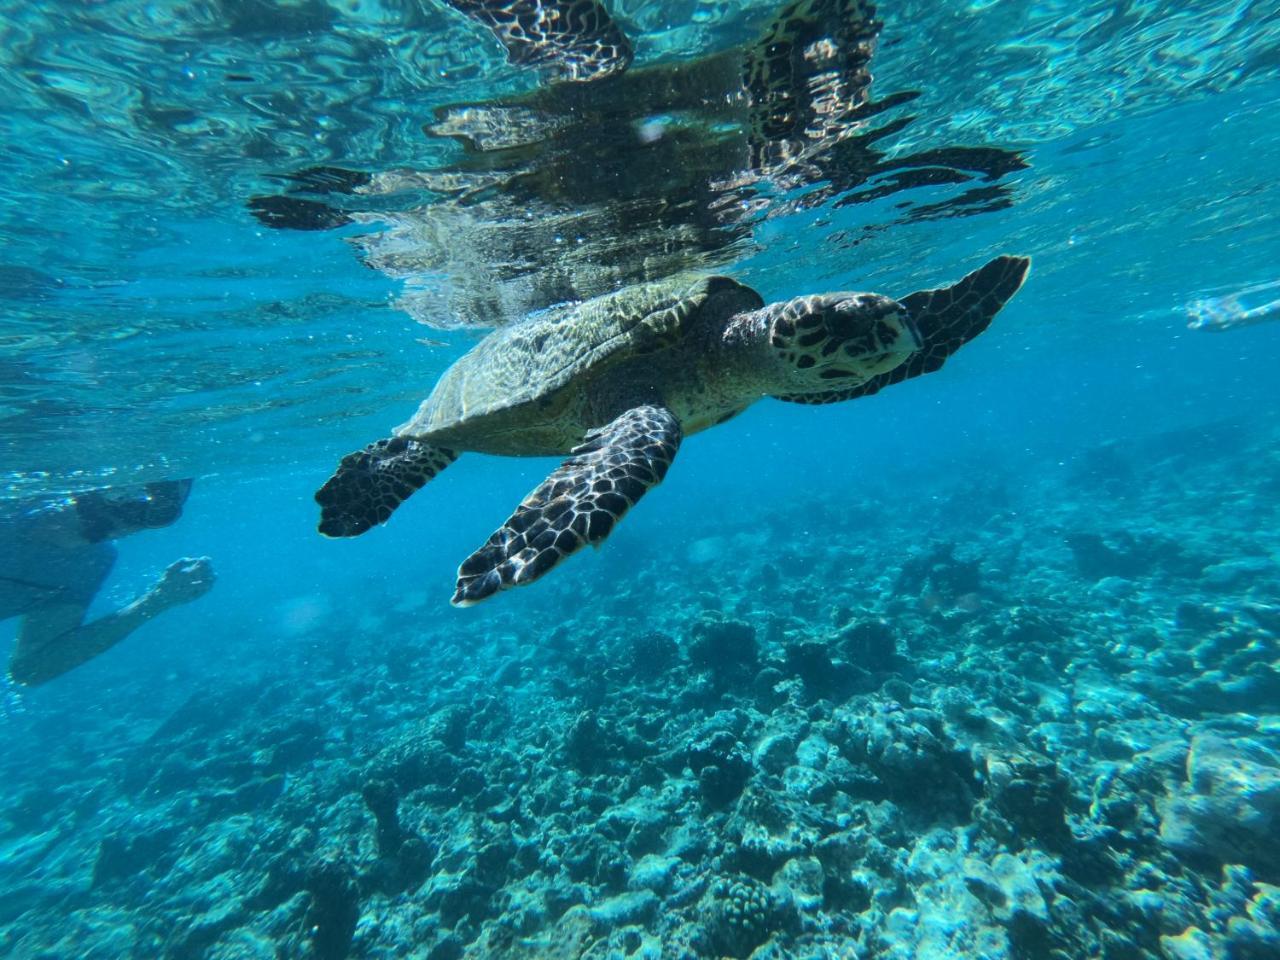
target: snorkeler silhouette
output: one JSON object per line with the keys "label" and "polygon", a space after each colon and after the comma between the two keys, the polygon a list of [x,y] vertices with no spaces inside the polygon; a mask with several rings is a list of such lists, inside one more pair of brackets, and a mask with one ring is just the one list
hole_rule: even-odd
{"label": "snorkeler silhouette", "polygon": [[85,624],[84,617],[115,563],[117,552],[109,541],[144,530],[168,526],[179,518],[193,481],[186,479],[98,489],[77,494],[64,501],[0,518],[0,619],[22,618],[9,666],[10,680],[30,686],[48,682],[113,647],[146,622],[167,609],[194,601],[210,590],[215,578],[209,558],[181,558],[170,565],[155,584],[126,606]]}

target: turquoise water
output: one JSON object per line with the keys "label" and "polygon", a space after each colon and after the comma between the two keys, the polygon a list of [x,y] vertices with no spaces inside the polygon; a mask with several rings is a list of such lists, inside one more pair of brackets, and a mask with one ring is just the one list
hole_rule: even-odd
{"label": "turquoise water", "polygon": [[[883,2],[867,100],[809,166],[748,170],[734,64],[774,16],[773,2],[609,3],[637,55],[620,79],[564,86],[511,63],[488,31],[440,2],[113,2],[0,4],[0,222],[0,419],[7,565],[35,564],[15,531],[31,510],[101,486],[195,477],[181,522],[117,540],[119,557],[88,616],[108,615],[142,593],[176,557],[209,557],[218,579],[207,596],[155,617],[118,645],[43,686],[8,686],[0,777],[0,945],[12,957],[1045,957],[1260,958],[1280,956],[1280,485],[1280,323],[1203,324],[1274,301],[1280,250],[1280,6],[1273,2]],[[390,432],[485,330],[558,303],[692,267],[729,273],[771,301],[828,290],[911,291],[948,284],[1001,252],[1032,256],[1031,278],[988,330],[938,372],[855,402],[812,407],[765,400],[716,430],[686,439],[669,473],[607,541],[532,585],[463,611],[448,606],[457,568],[557,461],[465,455],[378,529],[348,542],[321,539],[312,495],[342,455]]]}

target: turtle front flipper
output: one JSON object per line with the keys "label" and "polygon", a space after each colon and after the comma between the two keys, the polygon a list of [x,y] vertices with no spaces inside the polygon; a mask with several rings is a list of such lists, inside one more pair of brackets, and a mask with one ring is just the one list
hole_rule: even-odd
{"label": "turtle front flipper", "polygon": [[473,605],[501,590],[531,583],[584,545],[600,543],[633,505],[664,478],[683,437],[680,424],[669,410],[651,405],[632,408],[603,428],[591,434],[548,478],[525,498],[507,521],[475,552],[460,565],[453,605]]}
{"label": "turtle front flipper", "polygon": [[574,81],[597,80],[625,70],[633,58],[632,45],[600,0],[446,0],[448,5],[487,26],[506,49],[511,63],[523,66],[550,68],[559,79]]}
{"label": "turtle front flipper", "polygon": [[1003,255],[990,261],[949,287],[914,292],[901,299],[915,323],[923,344],[909,365],[915,369],[906,376],[914,376],[937,369],[945,359],[986,329],[995,316],[1023,285],[1030,268],[1031,257]]}
{"label": "turtle front flipper", "polygon": [[315,500],[321,507],[320,533],[330,537],[352,537],[388,520],[394,509],[457,458],[454,451],[405,437],[393,437],[377,441],[343,458],[334,474],[315,494]]}
{"label": "turtle front flipper", "polygon": [[1023,285],[1030,268],[1030,257],[1004,255],[990,261],[949,287],[914,292],[901,299],[916,327],[922,342],[921,348],[899,367],[865,386],[865,393],[871,393],[883,386],[938,370],[951,355],[987,329],[996,315]]}

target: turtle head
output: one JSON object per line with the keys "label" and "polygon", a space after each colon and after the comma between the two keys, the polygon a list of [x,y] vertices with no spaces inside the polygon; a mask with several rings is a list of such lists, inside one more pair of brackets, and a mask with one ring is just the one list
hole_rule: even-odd
{"label": "turtle head", "polygon": [[800,297],[767,306],[769,349],[781,365],[786,388],[770,392],[817,395],[848,389],[897,367],[922,346],[920,336],[904,305],[886,296],[869,293],[840,292]]}

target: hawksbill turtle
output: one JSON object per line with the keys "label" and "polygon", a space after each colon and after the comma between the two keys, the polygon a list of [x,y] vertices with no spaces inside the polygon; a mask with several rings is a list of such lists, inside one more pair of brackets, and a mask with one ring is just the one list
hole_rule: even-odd
{"label": "hawksbill turtle", "polygon": [[949,356],[982,331],[1022,284],[1031,263],[1027,257],[1000,256],[948,287],[912,293],[898,301],[880,294],[841,292],[802,296],[767,305],[756,291],[726,276],[683,275],[633,286],[495,330],[446,370],[413,417],[386,437],[344,457],[333,476],[317,491],[322,535],[352,537],[388,520],[401,503],[465,451],[512,456],[569,455],[459,567],[453,604],[470,606],[506,588],[529,584],[586,544],[598,545],[644,493],[663,479],[684,437],[724,422],[765,396],[798,403],[823,404],[867,396],[891,384],[936,370]]}
{"label": "hawksbill turtle", "polygon": [[[838,208],[873,203],[896,223],[985,213],[1014,202],[1005,176],[1026,166],[1020,154],[984,145],[936,144],[919,149],[893,149],[888,145],[917,118],[890,113],[919,95],[903,89],[872,98],[872,66],[883,25],[871,0],[783,0],[759,32],[737,44],[692,58],[632,64],[630,41],[597,0],[447,0],[502,41],[516,64],[550,74],[551,82],[485,101],[437,105],[423,127],[431,138],[454,141],[444,165],[395,166],[368,171],[316,166],[279,175],[283,191],[251,197],[251,214],[271,228],[317,230],[357,223],[367,227],[347,239],[367,265],[404,284],[395,305],[432,328],[498,326],[540,309],[692,270],[717,273],[750,253],[758,223],[815,207]],[[859,243],[887,224],[870,222],[831,234],[829,242],[842,246]],[[927,188],[928,202],[883,203],[889,196]]]}

